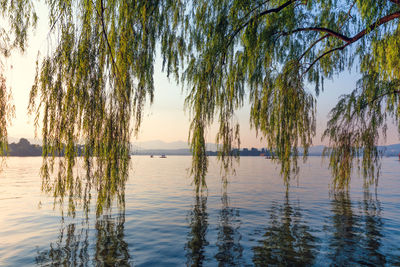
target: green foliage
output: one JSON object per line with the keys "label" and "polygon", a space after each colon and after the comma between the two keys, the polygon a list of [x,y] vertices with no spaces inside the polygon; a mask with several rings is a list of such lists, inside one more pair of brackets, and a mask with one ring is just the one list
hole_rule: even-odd
{"label": "green foliage", "polygon": [[387,124],[387,119],[392,116],[398,124],[400,113],[399,100],[400,102],[400,80],[396,79],[388,81],[382,81],[377,73],[368,75],[364,75],[362,79],[358,82],[357,89],[350,94],[342,96],[335,108],[331,111],[327,129],[324,133],[324,137],[328,137],[330,141],[330,148],[326,149],[325,153],[330,156],[330,166],[333,172],[334,180],[334,186],[338,189],[343,189],[348,185],[353,167],[353,159],[358,160],[358,167],[361,163],[363,175],[366,179],[366,184],[374,183],[379,175],[379,160],[381,155],[376,146],[381,135],[386,136]]}
{"label": "green foliage", "polygon": [[[279,0],[184,0],[118,1],[114,0],[78,1],[63,1],[49,0],[52,47],[48,55],[38,61],[36,78],[31,91],[30,110],[35,116],[36,125],[41,121],[42,129],[44,163],[42,169],[44,190],[52,192],[62,201],[67,195],[72,203],[81,193],[83,183],[94,184],[99,193],[98,210],[112,202],[114,196],[122,196],[129,164],[129,142],[132,134],[136,134],[141,123],[144,103],[153,100],[153,65],[157,49],[161,52],[164,69],[168,76],[172,75],[187,88],[186,106],[192,118],[189,137],[193,156],[192,170],[196,193],[207,187],[205,177],[208,164],[205,145],[208,127],[216,121],[220,124],[216,140],[219,145],[219,157],[225,170],[230,167],[235,156],[231,150],[240,147],[239,125],[235,119],[235,111],[248,103],[251,107],[250,122],[271,151],[277,156],[285,182],[298,170],[297,164],[300,146],[306,154],[315,134],[315,99],[309,87],[314,86],[316,96],[324,90],[323,81],[359,63],[363,76],[354,92],[342,98],[332,112],[325,135],[330,141],[331,148],[328,153],[336,187],[341,189],[348,183],[354,159],[362,156],[362,166],[366,177],[379,171],[379,157],[376,147],[380,131],[385,130],[387,117],[393,117],[398,123],[399,37],[400,2],[396,0],[365,1]],[[86,176],[73,175],[73,168],[76,162],[76,143],[84,144],[84,161],[87,171]],[[51,178],[56,157],[65,146],[65,158],[59,160],[56,178]],[[14,31],[24,36],[24,31],[14,25]],[[16,15],[29,19],[27,12]]]}
{"label": "green foliage", "polygon": [[[190,1],[136,1],[132,3],[105,0],[72,2],[49,1],[50,22],[59,32],[55,50],[42,61],[31,95],[31,110],[43,119],[43,137],[45,151],[55,154],[66,144],[65,175],[72,174],[76,153],[73,145],[80,141],[85,143],[85,161],[88,167],[97,166],[101,181],[118,181],[118,173],[125,171],[132,125],[136,133],[141,121],[144,101],[153,99],[153,64],[157,43],[160,47],[165,70],[187,85],[186,107],[190,110],[192,120],[189,138],[193,155],[192,171],[196,193],[206,187],[205,177],[208,164],[206,155],[205,138],[208,127],[217,119],[220,129],[216,137],[224,170],[232,165],[232,148],[240,147],[239,126],[235,120],[235,111],[244,106],[247,98],[251,106],[250,122],[278,158],[285,181],[297,170],[298,147],[303,147],[306,155],[315,133],[315,100],[306,84],[314,84],[316,95],[323,91],[323,80],[353,66],[354,61],[361,62],[361,70],[366,75],[360,83],[361,92],[356,91],[341,100],[334,111],[325,136],[329,136],[331,144],[331,167],[335,177],[334,184],[340,187],[348,183],[353,159],[359,156],[363,147],[363,167],[367,176],[374,172],[374,166],[378,163],[376,146],[379,130],[385,125],[386,117],[380,97],[361,110],[359,102],[369,98],[365,94],[379,93],[374,84],[365,86],[372,71],[375,80],[390,84],[397,74],[398,48],[397,29],[400,5],[394,1],[357,1],[345,4],[340,1],[240,1],[236,0]],[[55,157],[44,160],[43,173],[47,178]],[[344,108],[355,115],[347,115],[348,129],[338,122],[345,118]],[[397,103],[391,90],[384,97],[390,97],[393,111]],[[369,121],[356,120],[356,116]],[[94,155],[97,163],[91,162]],[[37,97],[39,105],[35,106]]]}
{"label": "green foliage", "polygon": [[[2,22],[7,27],[0,26],[0,54],[2,58],[0,58],[0,153],[1,161],[3,161],[3,157],[7,152],[8,147],[7,130],[7,126],[11,124],[11,120],[14,115],[14,107],[12,104],[12,99],[11,92],[7,89],[6,80],[3,74],[3,58],[8,57],[13,49],[18,49],[23,52],[26,47],[27,37],[29,28],[36,25],[37,17],[30,0],[18,0],[14,1],[4,0],[0,0],[0,14],[3,19]],[[2,164],[0,163],[0,169]]]}
{"label": "green foliage", "polygon": [[4,56],[8,56],[13,48],[17,48],[21,51],[25,50],[27,43],[29,29],[33,26],[36,26],[37,20],[37,16],[34,9],[33,4],[30,0],[18,0],[14,1],[6,0],[0,0],[0,12],[1,16],[6,20],[2,23],[7,22],[5,27],[0,26],[0,32],[1,36],[0,41],[0,53]]}
{"label": "green foliage", "polygon": [[11,103],[11,96],[7,90],[6,85],[6,81],[4,77],[0,75],[0,154],[1,158],[0,167],[1,169],[4,154],[7,153],[8,148],[7,131],[7,126],[9,125],[10,121],[14,114],[14,107]]}
{"label": "green foliage", "polygon": [[[176,26],[167,24],[173,22],[169,19],[179,13],[180,3],[175,1],[108,1],[101,0],[75,2],[49,1],[50,13],[50,23],[54,25],[52,34],[59,37],[56,40],[54,50],[38,63],[36,78],[31,91],[29,109],[35,116],[36,125],[42,124],[43,153],[44,159],[42,169],[43,189],[48,192],[53,192],[55,197],[62,202],[68,197],[72,213],[85,191],[84,199],[90,197],[85,193],[94,185],[97,193],[97,212],[101,213],[103,208],[110,207],[114,198],[123,199],[124,187],[128,171],[131,134],[136,134],[142,119],[142,108],[147,99],[153,101],[153,65],[157,41],[164,43],[162,50],[166,53],[172,49],[169,45],[171,33]],[[75,144],[84,144],[83,161],[87,170],[86,175],[74,174],[77,152]],[[167,59],[167,69],[174,68],[174,59]],[[65,157],[60,159],[55,158],[65,147]],[[56,160],[58,164],[54,178],[52,174]],[[130,128],[134,123],[134,131]]]}
{"label": "green foliage", "polygon": [[[352,67],[355,62],[360,62],[363,75],[356,90],[341,100],[333,111],[325,135],[330,140],[330,164],[334,177],[333,183],[335,188],[342,189],[349,183],[353,160],[362,156],[361,164],[364,175],[373,181],[379,171],[379,154],[376,147],[381,131],[385,132],[387,117],[393,117],[398,123],[397,106],[397,86],[399,59],[398,31],[400,12],[400,2],[396,1],[271,1],[254,1],[217,0],[213,1],[193,1],[191,36],[188,50],[193,51],[190,55],[184,78],[190,87],[187,103],[193,114],[191,143],[195,154],[193,165],[197,174],[199,168],[206,169],[207,164],[199,165],[204,137],[198,138],[199,130],[205,132],[204,127],[213,124],[215,114],[219,119],[220,129],[216,140],[221,146],[221,155],[228,155],[235,141],[237,146],[241,144],[233,120],[235,111],[244,105],[246,97],[251,105],[250,123],[265,140],[269,149],[275,152],[285,181],[298,171],[297,163],[299,146],[303,148],[306,156],[315,134],[315,100],[310,91],[309,85],[313,85],[317,96],[324,88],[324,80]],[[229,167],[231,158],[222,157],[224,167]],[[367,99],[376,99],[370,103]]]}

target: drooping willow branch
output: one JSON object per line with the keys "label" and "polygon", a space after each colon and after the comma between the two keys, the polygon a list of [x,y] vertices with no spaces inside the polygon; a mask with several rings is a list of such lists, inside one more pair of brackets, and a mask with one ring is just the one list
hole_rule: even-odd
{"label": "drooping willow branch", "polygon": [[100,6],[101,10],[100,15],[96,7],[96,11],[101,20],[103,36],[104,36],[107,46],[108,49],[110,54],[112,67],[117,71],[114,72],[114,76],[118,82],[120,74],[114,58],[113,52],[109,41],[106,29],[104,18],[104,13],[105,9],[104,7],[103,0],[100,0]]}
{"label": "drooping willow branch", "polygon": [[360,168],[360,161],[363,168],[363,175],[367,180],[367,185],[374,181],[379,177],[381,152],[377,146],[378,139],[381,131],[385,137],[387,127],[386,123],[388,115],[398,119],[399,115],[398,103],[400,94],[400,80],[395,79],[391,81],[380,80],[376,74],[364,74],[358,83],[358,88],[350,94],[342,96],[338,103],[330,113],[327,128],[323,134],[323,138],[329,137],[329,147],[324,149],[324,156],[330,156],[329,165],[333,174],[333,185],[335,189],[343,190],[348,186],[352,169],[356,166],[353,161],[356,159]]}
{"label": "drooping willow branch", "polygon": [[[289,6],[293,3],[297,1],[298,0],[291,0],[286,2],[280,6],[276,8],[265,10],[256,15],[252,17],[241,25],[236,28],[229,36],[229,38],[226,44],[222,58],[223,58],[222,62],[225,62],[225,59],[227,50],[231,45],[236,36],[245,28],[250,24],[255,21],[264,16],[273,13],[278,13],[282,10]],[[248,16],[247,14],[246,17]]]}
{"label": "drooping willow branch", "polygon": [[235,29],[233,33],[229,35],[231,36],[230,37],[227,43],[227,47],[229,47],[235,37],[246,27],[253,22],[262,17],[269,14],[274,13],[278,13],[285,8],[289,6],[293,3],[297,1],[295,0],[291,0],[286,2],[280,6],[279,7],[266,10],[257,14],[241,25]]}

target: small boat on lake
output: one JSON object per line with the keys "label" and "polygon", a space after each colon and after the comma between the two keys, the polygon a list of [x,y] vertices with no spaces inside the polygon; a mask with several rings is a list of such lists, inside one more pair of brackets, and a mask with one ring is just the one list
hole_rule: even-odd
{"label": "small boat on lake", "polygon": [[162,158],[166,158],[166,156],[167,155],[163,154],[159,157]]}

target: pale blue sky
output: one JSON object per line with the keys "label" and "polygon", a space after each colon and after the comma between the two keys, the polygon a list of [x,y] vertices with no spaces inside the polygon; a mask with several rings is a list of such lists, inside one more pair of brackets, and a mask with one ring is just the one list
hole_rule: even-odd
{"label": "pale blue sky", "polygon": [[[161,70],[160,60],[157,60],[155,66],[155,98],[152,106],[146,105],[143,122],[139,135],[137,141],[161,140],[167,142],[171,142],[180,140],[187,141],[189,125],[189,113],[182,110],[185,97],[185,92],[181,90],[181,86],[176,84],[172,77],[170,81]],[[28,117],[27,112],[29,93],[34,78],[36,57],[39,50],[45,54],[47,50],[47,36],[48,30],[47,21],[43,19],[46,15],[46,11],[42,9],[39,13],[39,23],[34,35],[30,35],[29,46],[24,56],[14,52],[12,56],[4,61],[4,66],[8,85],[12,88],[16,113],[16,117],[9,128],[9,136],[16,138],[25,137],[34,138],[33,117]],[[339,96],[349,92],[354,88],[359,75],[356,71],[352,73],[344,72],[332,81],[325,81],[325,91],[318,96],[317,113],[317,135],[314,139],[314,145],[321,145],[321,132],[325,129],[327,114],[337,101]],[[246,105],[243,109],[237,112],[237,118],[240,122],[242,147],[262,147],[263,143],[259,141],[254,130],[249,129],[249,105]],[[400,138],[392,126],[388,133],[387,144],[398,143]],[[208,131],[207,142],[215,142],[216,127],[214,126]],[[39,138],[42,133],[38,132]]]}

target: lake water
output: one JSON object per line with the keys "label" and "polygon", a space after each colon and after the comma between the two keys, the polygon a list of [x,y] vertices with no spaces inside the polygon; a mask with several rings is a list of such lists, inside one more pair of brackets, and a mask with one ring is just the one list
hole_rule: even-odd
{"label": "lake water", "polygon": [[400,162],[394,158],[383,158],[382,172],[377,189],[364,190],[362,177],[353,176],[350,191],[334,194],[330,189],[330,172],[320,158],[312,157],[302,166],[298,181],[294,181],[287,192],[276,165],[261,157],[242,157],[235,176],[230,176],[228,185],[224,186],[221,180],[219,165],[214,157],[210,158],[210,169],[207,177],[208,193],[197,197],[194,193],[190,178],[187,174],[192,161],[190,157],[169,157],[165,159],[136,156],[132,158],[132,168],[125,190],[125,209],[114,208],[97,217],[93,206],[87,218],[78,212],[74,218],[54,204],[53,197],[41,192],[40,158],[7,158],[7,166],[0,175],[0,266],[59,265],[110,266],[182,266],[189,265],[220,266],[309,265],[323,266],[328,265],[400,265]]}

